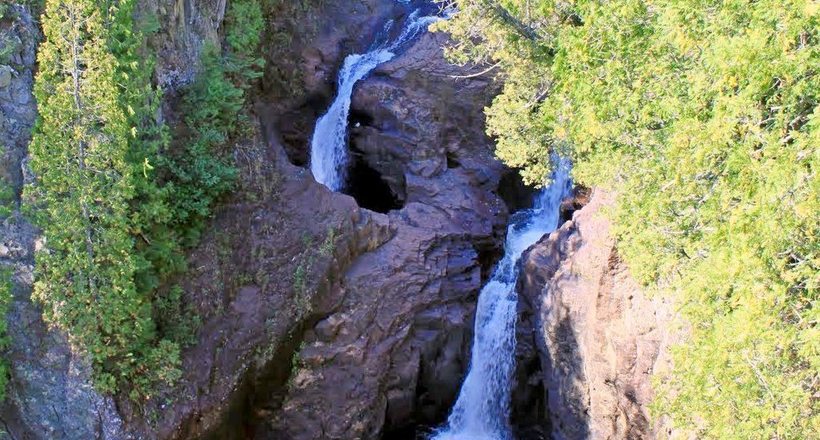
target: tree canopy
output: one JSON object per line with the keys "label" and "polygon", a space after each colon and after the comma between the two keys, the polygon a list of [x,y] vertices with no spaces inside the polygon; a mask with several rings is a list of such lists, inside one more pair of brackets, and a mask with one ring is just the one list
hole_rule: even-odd
{"label": "tree canopy", "polygon": [[575,178],[584,185],[609,188],[619,196],[614,214],[619,249],[635,277],[660,295],[674,295],[691,327],[689,339],[674,351],[675,368],[670,377],[658,383],[654,414],[670,414],[674,423],[707,438],[807,438],[820,430],[820,304],[817,297],[820,280],[820,178],[817,173],[820,162],[820,4],[811,0],[715,1],[675,0],[554,1],[550,0],[460,0],[455,18],[438,25],[455,37],[448,54],[457,62],[481,64],[504,79],[503,91],[487,110],[487,131],[497,139],[497,155],[531,183],[543,184],[550,169],[550,152],[558,152],[573,158]]}
{"label": "tree canopy", "polygon": [[104,392],[126,391],[133,400],[150,398],[159,383],[171,383],[179,377],[179,345],[191,339],[195,320],[182,308],[180,287],[168,285],[185,269],[184,248],[195,244],[217,201],[231,188],[235,172],[226,143],[239,130],[246,92],[260,75],[263,62],[257,55],[264,20],[258,0],[235,0],[227,11],[226,54],[213,44],[203,49],[200,78],[185,93],[186,127],[191,136],[171,140],[168,128],[156,120],[162,95],[152,83],[154,61],[142,24],[134,21],[135,0],[46,0],[42,17],[44,39],[39,48],[35,92],[40,116],[30,145],[31,167],[37,181],[26,189],[26,207],[43,231],[45,247],[36,254],[36,278],[33,297],[44,305],[44,319],[66,332],[73,349],[89,355],[97,387]]}

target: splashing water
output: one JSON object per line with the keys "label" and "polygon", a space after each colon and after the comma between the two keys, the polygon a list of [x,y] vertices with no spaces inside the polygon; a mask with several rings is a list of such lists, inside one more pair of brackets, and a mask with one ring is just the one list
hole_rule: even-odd
{"label": "splashing water", "polygon": [[474,330],[475,334],[469,370],[446,426],[432,436],[432,440],[511,440],[512,434],[509,419],[511,392],[511,378],[514,368],[515,335],[517,295],[515,289],[518,276],[517,264],[523,252],[546,234],[556,229],[559,221],[561,200],[569,194],[571,187],[568,161],[557,160],[551,184],[538,195],[534,208],[516,213],[512,216],[508,227],[504,258],[497,265],[490,280],[484,287],[479,296]]}
{"label": "splashing water", "polygon": [[[329,110],[317,121],[311,143],[311,172],[316,180],[334,191],[341,191],[345,185],[348,160],[347,135],[348,119],[354,85],[366,76],[378,66],[394,58],[401,46],[410,41],[434,22],[442,18],[435,16],[419,16],[419,11],[415,11],[407,18],[405,27],[397,38],[391,42],[376,45],[375,49],[363,54],[353,54],[346,57],[338,76],[338,93]],[[385,29],[385,35],[393,24],[389,21]]]}

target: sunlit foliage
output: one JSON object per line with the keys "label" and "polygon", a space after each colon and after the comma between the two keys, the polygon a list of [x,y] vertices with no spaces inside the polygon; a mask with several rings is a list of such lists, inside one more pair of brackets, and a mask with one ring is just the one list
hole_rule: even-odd
{"label": "sunlit foliage", "polygon": [[192,343],[197,318],[182,315],[181,289],[163,285],[185,270],[184,248],[195,243],[220,196],[231,188],[234,171],[227,142],[237,132],[251,82],[261,75],[262,62],[256,57],[264,18],[257,0],[235,0],[227,12],[226,54],[213,45],[202,51],[202,73],[184,97],[185,122],[193,136],[171,142],[168,129],[157,119],[162,95],[152,83],[153,57],[144,35],[157,27],[148,16],[145,23],[134,21],[135,0],[46,0],[42,19],[44,39],[39,48],[35,91],[40,115],[30,147],[31,168],[37,180],[25,190],[26,209],[42,229],[45,247],[36,255],[36,280],[32,297],[42,304],[46,321],[67,333],[73,349],[88,356],[92,364],[95,384],[103,392],[126,392],[134,401],[151,397],[159,385],[172,383],[180,377],[180,344]]}
{"label": "sunlit foliage", "polygon": [[820,430],[820,309],[818,298],[820,255],[820,179],[817,172],[820,161],[820,3],[808,0],[776,1],[615,0],[611,1],[463,0],[454,19],[441,25],[456,38],[449,52],[455,61],[479,63],[505,81],[503,92],[488,110],[488,131],[498,139],[498,157],[521,170],[528,182],[542,183],[550,167],[549,153],[555,149],[574,158],[576,178],[583,184],[610,188],[618,194],[618,206],[614,214],[620,251],[636,277],[659,294],[675,296],[692,328],[687,342],[675,350],[675,368],[670,378],[657,384],[660,395],[653,408],[655,414],[669,414],[677,426],[696,432],[701,438],[810,438]]}

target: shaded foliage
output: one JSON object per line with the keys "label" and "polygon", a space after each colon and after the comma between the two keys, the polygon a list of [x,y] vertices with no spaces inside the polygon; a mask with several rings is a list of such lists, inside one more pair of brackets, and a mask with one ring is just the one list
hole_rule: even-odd
{"label": "shaded foliage", "polygon": [[[13,298],[11,278],[13,274],[13,270],[9,267],[0,267],[0,351],[4,351],[9,348],[10,340],[8,334],[7,314]],[[10,363],[5,357],[0,359],[0,402],[4,401],[6,396],[6,388],[8,384],[10,371]]]}

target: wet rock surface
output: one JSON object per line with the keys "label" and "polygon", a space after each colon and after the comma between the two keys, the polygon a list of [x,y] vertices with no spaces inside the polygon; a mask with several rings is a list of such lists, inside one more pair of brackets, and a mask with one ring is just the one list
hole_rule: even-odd
{"label": "wet rock surface", "polygon": [[652,401],[651,374],[666,372],[670,364],[669,347],[679,336],[670,330],[673,313],[672,305],[658,298],[650,298],[630,276],[628,267],[620,260],[605,210],[613,204],[613,196],[596,189],[586,206],[574,213],[571,220],[527,251],[522,260],[522,274],[519,280],[520,303],[519,364],[532,366],[533,359],[540,361],[540,371],[523,371],[519,376],[543,388],[542,396],[527,396],[520,390],[527,385],[520,384],[516,392],[518,400],[538,402],[538,412],[523,413],[522,417],[541,426],[529,432],[532,438],[584,439],[588,438],[627,439],[665,438],[668,431],[662,424],[650,422],[647,405]]}

